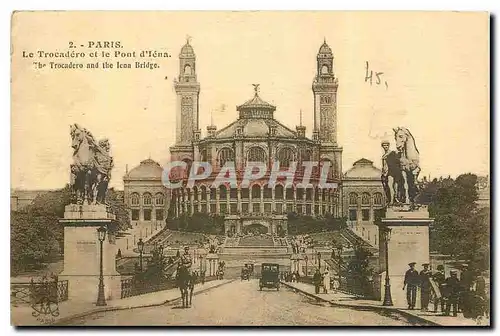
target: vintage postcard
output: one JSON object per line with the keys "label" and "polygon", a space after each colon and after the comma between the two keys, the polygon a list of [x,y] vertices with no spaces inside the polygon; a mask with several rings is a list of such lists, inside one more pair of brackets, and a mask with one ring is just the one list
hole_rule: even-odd
{"label": "vintage postcard", "polygon": [[187,12],[20,11],[12,13],[11,210],[11,324],[18,326],[490,326],[490,181],[489,14],[484,12],[264,12],[227,11]]}

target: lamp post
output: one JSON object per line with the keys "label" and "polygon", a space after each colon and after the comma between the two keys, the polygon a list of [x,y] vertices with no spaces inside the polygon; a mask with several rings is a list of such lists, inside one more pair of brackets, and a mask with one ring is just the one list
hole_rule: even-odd
{"label": "lamp post", "polygon": [[309,256],[305,255],[305,267],[306,265],[305,273],[306,278],[308,275],[308,257]]}
{"label": "lamp post", "polygon": [[385,306],[393,306],[390,283],[389,270],[388,244],[388,243],[390,239],[392,229],[385,226],[383,231],[385,243],[385,259],[386,269],[385,286],[385,291],[384,300],[382,305]]}
{"label": "lamp post", "polygon": [[100,273],[99,277],[98,294],[96,305],[97,306],[105,306],[107,305],[105,299],[104,288],[103,267],[103,243],[105,239],[106,235],[106,226],[102,226],[97,229],[98,237],[98,239],[100,243]]}
{"label": "lamp post", "polygon": [[142,239],[143,238],[140,238],[137,244],[139,253],[140,255],[140,270],[142,273],[143,269],[143,257],[144,243]]}
{"label": "lamp post", "polygon": [[321,254],[318,250],[317,254],[318,262],[318,267],[321,271]]}

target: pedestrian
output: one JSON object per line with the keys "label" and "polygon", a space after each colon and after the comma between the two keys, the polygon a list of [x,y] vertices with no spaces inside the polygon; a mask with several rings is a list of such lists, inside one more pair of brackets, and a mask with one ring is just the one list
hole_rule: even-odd
{"label": "pedestrian", "polygon": [[328,290],[330,289],[330,276],[329,269],[330,268],[326,267],[325,271],[323,274],[323,284],[324,294],[328,294]]}
{"label": "pedestrian", "polygon": [[435,293],[434,302],[434,313],[437,313],[438,309],[438,305],[440,304],[441,308],[441,313],[444,313],[445,309],[445,299],[444,295],[445,290],[444,287],[445,281],[444,266],[442,265],[438,265],[437,268],[437,272],[433,274],[432,278],[435,282],[438,288],[439,293]]}
{"label": "pedestrian", "polygon": [[429,263],[425,263],[421,265],[425,268],[420,272],[420,277],[421,299],[421,311],[425,312],[428,311],[429,299],[430,301],[431,285],[430,281],[432,274],[432,273],[429,269]]}
{"label": "pedestrian", "polygon": [[333,278],[333,292],[336,293],[337,293],[337,292],[340,287],[340,276],[337,274],[335,274]]}
{"label": "pedestrian", "polygon": [[[459,281],[460,285],[460,291],[457,304],[458,304],[458,312],[464,312],[464,310],[469,310],[471,307],[469,302],[471,297],[470,289],[472,285],[474,278],[474,273],[471,268],[468,264],[461,264],[461,272]],[[469,314],[469,311],[467,311],[466,314]]]}
{"label": "pedestrian", "polygon": [[450,276],[445,281],[447,296],[447,300],[445,313],[442,315],[449,316],[451,310],[453,310],[453,316],[457,317],[458,307],[458,301],[460,293],[460,284],[459,280],[457,276],[457,270],[450,270]]}
{"label": "pedestrian", "polygon": [[415,308],[417,288],[419,284],[419,273],[415,270],[415,266],[416,262],[412,262],[408,264],[410,269],[406,271],[404,281],[403,289],[404,291],[406,286],[406,293],[408,308],[412,310]]}
{"label": "pedestrian", "polygon": [[313,283],[315,287],[315,294],[319,294],[321,282],[322,280],[322,276],[319,269],[317,268],[313,276]]}

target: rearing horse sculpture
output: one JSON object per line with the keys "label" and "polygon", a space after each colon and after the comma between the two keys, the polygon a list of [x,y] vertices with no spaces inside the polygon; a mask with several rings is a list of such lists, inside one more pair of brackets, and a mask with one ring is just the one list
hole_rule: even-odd
{"label": "rearing horse sculpture", "polygon": [[78,205],[87,202],[91,204],[104,203],[107,188],[110,178],[110,174],[113,167],[113,160],[109,153],[110,146],[107,139],[101,140],[97,143],[91,133],[84,128],[75,124],[70,127],[70,134],[72,139],[73,157],[73,164],[70,165],[71,175],[70,184]]}
{"label": "rearing horse sculpture", "polygon": [[396,147],[400,156],[400,164],[402,176],[403,186],[402,185],[400,196],[404,198],[404,203],[413,205],[417,192],[417,188],[416,184],[418,176],[421,170],[419,163],[419,152],[416,146],[415,139],[409,130],[403,127],[393,128],[395,135]]}

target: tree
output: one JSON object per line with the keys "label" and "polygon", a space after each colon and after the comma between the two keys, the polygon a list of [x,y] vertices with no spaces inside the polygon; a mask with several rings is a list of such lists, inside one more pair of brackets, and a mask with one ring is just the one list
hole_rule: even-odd
{"label": "tree", "polygon": [[129,209],[124,202],[123,191],[118,191],[113,188],[109,188],[107,192],[106,198],[106,202],[110,207],[112,211],[115,215],[117,222],[117,231],[125,231],[132,228],[128,211]]}
{"label": "tree", "polygon": [[61,252],[58,233],[53,228],[54,221],[57,224],[57,218],[39,215],[35,216],[25,213],[11,212],[11,273],[14,275],[21,271],[42,268],[43,264],[52,260]]}
{"label": "tree", "polygon": [[456,258],[465,259],[481,268],[486,268],[489,263],[489,209],[479,209],[477,205],[478,195],[476,187],[477,181],[477,176],[473,174],[461,174],[454,182],[451,178],[435,180],[424,190],[431,196],[429,207],[430,216],[434,218],[434,224],[430,232],[430,240],[431,250],[450,255]]}

